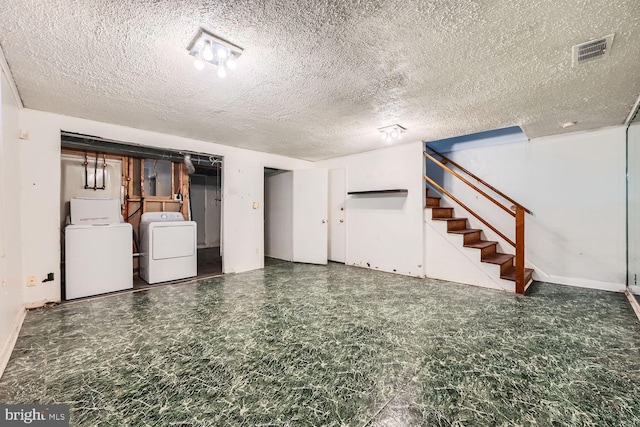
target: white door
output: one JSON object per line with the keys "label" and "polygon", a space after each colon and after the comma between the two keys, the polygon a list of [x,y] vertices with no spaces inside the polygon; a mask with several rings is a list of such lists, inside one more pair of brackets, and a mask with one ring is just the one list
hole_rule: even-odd
{"label": "white door", "polygon": [[332,261],[346,263],[346,226],[345,222],[346,218],[345,204],[346,200],[346,184],[345,169],[333,169],[329,171],[329,213],[328,217],[329,223],[329,246],[328,259]]}
{"label": "white door", "polygon": [[293,261],[316,264],[327,264],[328,246],[328,226],[327,222],[328,204],[328,175],[326,169],[311,169],[307,170],[293,170]]}

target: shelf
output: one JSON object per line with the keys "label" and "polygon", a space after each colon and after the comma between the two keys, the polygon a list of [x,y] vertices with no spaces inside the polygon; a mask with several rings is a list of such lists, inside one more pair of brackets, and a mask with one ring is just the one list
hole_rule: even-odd
{"label": "shelf", "polygon": [[405,189],[389,189],[387,190],[380,190],[358,191],[353,191],[346,193],[349,195],[367,195],[386,194],[390,194],[407,195],[409,190]]}

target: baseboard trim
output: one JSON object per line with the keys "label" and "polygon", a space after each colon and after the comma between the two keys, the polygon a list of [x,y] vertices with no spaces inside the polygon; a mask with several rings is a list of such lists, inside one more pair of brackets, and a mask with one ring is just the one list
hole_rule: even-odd
{"label": "baseboard trim", "polygon": [[554,284],[607,291],[611,292],[622,293],[626,291],[626,284],[622,283],[607,282],[587,279],[561,276],[554,275],[546,273],[538,267],[528,262],[527,265],[534,269],[533,279],[537,281],[546,282]]}
{"label": "baseboard trim", "polygon": [[559,276],[549,275],[549,282],[562,285],[600,290],[612,292],[621,293],[626,290],[626,285],[623,283],[615,283],[598,281],[578,278],[568,278]]}
{"label": "baseboard trim", "polygon": [[628,286],[628,288],[631,293],[636,295],[640,295],[640,286],[632,285]]}
{"label": "baseboard trim", "polygon": [[57,304],[61,302],[61,300],[53,301],[49,301],[45,300],[45,301],[25,303],[25,309],[28,310],[40,308],[47,306],[47,304]]}
{"label": "baseboard trim", "polygon": [[369,267],[365,265],[361,265],[356,263],[352,263],[346,262],[345,265],[347,266],[359,268],[391,274],[395,274],[404,276],[409,277],[420,278],[422,279],[426,277],[424,274],[419,273],[415,274],[410,272],[390,271],[383,269]]}
{"label": "baseboard trim", "polygon": [[0,353],[0,377],[1,379],[12,353],[19,335],[22,325],[26,315],[27,310],[23,307],[18,313],[15,320],[10,334],[7,341],[2,349]]}
{"label": "baseboard trim", "polygon": [[625,294],[633,309],[639,321],[640,321],[640,305],[636,299],[631,293],[628,289],[626,291],[625,289]]}

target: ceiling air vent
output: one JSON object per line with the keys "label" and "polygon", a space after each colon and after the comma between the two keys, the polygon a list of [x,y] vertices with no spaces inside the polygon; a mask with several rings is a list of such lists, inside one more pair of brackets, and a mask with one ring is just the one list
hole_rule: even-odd
{"label": "ceiling air vent", "polygon": [[605,57],[609,55],[614,36],[614,34],[612,34],[602,38],[589,41],[572,47],[572,65],[575,66],[581,63]]}

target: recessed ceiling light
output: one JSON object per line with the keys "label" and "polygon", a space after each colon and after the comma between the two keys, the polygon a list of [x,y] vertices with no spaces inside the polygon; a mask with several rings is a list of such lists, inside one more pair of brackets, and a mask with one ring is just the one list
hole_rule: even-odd
{"label": "recessed ceiling light", "polygon": [[563,128],[567,128],[575,125],[578,123],[575,121],[569,121],[571,122],[566,122],[561,124],[562,129]]}

